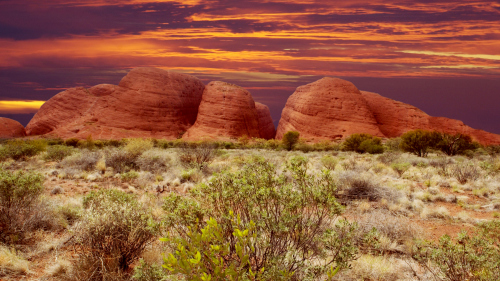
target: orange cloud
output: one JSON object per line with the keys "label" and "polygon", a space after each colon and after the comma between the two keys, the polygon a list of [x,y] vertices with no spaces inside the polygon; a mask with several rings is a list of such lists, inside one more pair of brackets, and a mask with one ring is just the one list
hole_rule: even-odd
{"label": "orange cloud", "polygon": [[0,101],[0,114],[14,114],[33,113],[37,112],[40,107],[46,102],[44,101]]}

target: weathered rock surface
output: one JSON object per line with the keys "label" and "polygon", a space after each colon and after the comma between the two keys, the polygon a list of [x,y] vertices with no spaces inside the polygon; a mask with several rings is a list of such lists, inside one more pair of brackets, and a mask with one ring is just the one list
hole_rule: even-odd
{"label": "weathered rock surface", "polygon": [[89,89],[81,88],[72,88],[58,94],[44,104],[28,125],[26,129],[28,135],[47,135],[64,138],[85,138],[90,135],[95,139],[115,139],[141,137],[174,139],[187,130],[195,122],[204,87],[203,83],[197,78],[189,75],[153,68],[137,68],[130,71],[121,81],[118,86],[106,84],[95,86]]}
{"label": "weathered rock surface", "polygon": [[14,120],[8,118],[0,117],[0,138],[11,138],[22,137],[26,136],[25,129],[20,123]]}
{"label": "weathered rock surface", "polygon": [[476,141],[484,145],[500,144],[500,135],[490,133],[467,126],[461,121],[442,117],[432,117],[416,107],[369,92],[360,91],[350,82],[336,78],[324,78],[310,84],[298,87],[294,94],[289,98],[283,111],[277,131],[276,138],[280,140],[285,132],[294,130],[300,132],[301,137],[309,141],[331,140],[344,138],[355,133],[366,133],[381,137],[391,138],[398,137],[406,132],[417,129],[437,131],[453,134],[460,133],[469,135]]}
{"label": "weathered rock surface", "polygon": [[267,139],[272,139],[276,136],[276,131],[268,106],[258,102],[255,102],[255,106],[257,110],[258,114],[258,121],[260,133],[260,138]]}
{"label": "weathered rock surface", "polygon": [[259,120],[259,115],[254,101],[250,93],[244,89],[236,85],[218,81],[212,81],[205,88],[195,124],[190,128],[182,138],[188,140],[211,139],[217,139],[222,140],[241,137],[241,136],[256,137],[260,137]]}
{"label": "weathered rock surface", "polygon": [[481,130],[474,129],[466,125],[462,121],[441,117],[433,117],[413,106],[384,97],[378,94],[362,91],[361,93],[368,103],[376,119],[382,133],[389,138],[397,137],[408,131],[418,129],[437,131],[453,134],[459,133],[469,135],[475,140],[484,145],[500,144],[500,135],[494,134]]}
{"label": "weathered rock surface", "polygon": [[341,79],[326,77],[312,83],[299,87],[289,98],[284,109],[277,129],[276,138],[280,140],[287,131],[299,131],[301,138],[311,141],[341,139],[355,133],[368,133],[380,137],[384,136],[380,130],[376,120],[366,101],[359,90],[350,82]]}

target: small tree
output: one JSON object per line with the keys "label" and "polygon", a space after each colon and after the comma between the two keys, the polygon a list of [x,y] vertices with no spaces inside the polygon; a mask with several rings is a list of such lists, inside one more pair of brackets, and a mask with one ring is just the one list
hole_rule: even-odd
{"label": "small tree", "polygon": [[420,157],[426,157],[429,149],[436,147],[440,140],[440,134],[437,132],[428,131],[417,129],[419,130],[410,131],[406,133],[401,136],[401,141],[400,146],[403,151],[412,153]]}
{"label": "small tree", "polygon": [[448,155],[453,156],[453,155],[462,154],[466,151],[476,149],[477,145],[473,142],[470,136],[458,133],[454,135],[448,134],[443,132],[440,136],[440,140],[436,147]]}
{"label": "small tree", "polygon": [[383,152],[383,147],[381,143],[381,139],[373,136],[369,134],[362,133],[360,134],[353,134],[346,138],[342,145],[344,151],[354,151],[358,153],[364,153],[377,154]]}
{"label": "small tree", "polygon": [[282,142],[285,147],[288,151],[292,150],[299,140],[300,133],[296,131],[287,131],[283,136]]}

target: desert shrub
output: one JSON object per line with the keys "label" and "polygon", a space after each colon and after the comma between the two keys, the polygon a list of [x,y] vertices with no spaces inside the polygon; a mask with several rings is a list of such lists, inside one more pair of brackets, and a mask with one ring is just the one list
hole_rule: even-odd
{"label": "desert shrub", "polygon": [[293,149],[299,151],[306,153],[310,152],[315,150],[314,146],[311,144],[309,144],[301,140],[302,141],[300,141],[294,145]]}
{"label": "desert shrub", "polygon": [[203,176],[202,172],[198,169],[194,168],[195,169],[191,169],[183,171],[182,170],[181,177],[181,182],[185,182],[189,181],[193,182],[197,182],[201,180]]}
{"label": "desert shrub", "polygon": [[321,162],[322,164],[325,168],[333,171],[338,163],[338,161],[335,157],[328,155],[326,155],[321,158]]}
{"label": "desert shrub", "polygon": [[136,162],[136,156],[128,152],[123,149],[116,148],[112,148],[104,151],[105,159],[105,166],[113,168],[114,172],[119,173],[127,172],[133,169],[138,168]]}
{"label": "desert shrub", "polygon": [[401,197],[402,197],[402,193],[400,191],[386,187],[381,186],[377,183],[372,180],[365,177],[360,177],[358,173],[352,172],[345,172],[339,176],[340,189],[343,193],[337,195],[344,200],[362,200],[377,201],[383,199],[390,201],[395,201]]}
{"label": "desert shrub", "polygon": [[62,167],[67,168],[71,167],[86,171],[92,171],[101,158],[101,153],[97,151],[86,150],[82,150],[82,151],[69,156],[63,159],[56,167]]}
{"label": "desert shrub", "polygon": [[152,140],[148,139],[132,139],[128,140],[124,148],[125,151],[129,154],[134,157],[137,157],[146,151],[152,149],[154,145]]}
{"label": "desert shrub", "polygon": [[400,151],[400,148],[401,138],[392,138],[385,141],[384,146],[386,149],[387,150],[395,152]]}
{"label": "desert shrub", "polygon": [[22,240],[26,231],[35,227],[28,224],[32,217],[36,215],[37,209],[36,207],[39,202],[39,198],[43,190],[43,176],[39,174],[29,173],[20,171],[15,173],[8,171],[0,170],[0,242],[14,242]]}
{"label": "desert shrub", "polygon": [[[456,281],[463,280],[500,280],[500,250],[498,246],[500,245],[500,223],[496,221],[481,224],[475,229],[469,232],[462,231],[455,240],[447,235],[442,236],[438,243],[426,242],[421,242],[416,245],[414,251],[413,258],[437,276],[444,275],[444,280]],[[429,267],[429,262],[433,263]]]}
{"label": "desert shrub", "polygon": [[124,280],[130,265],[138,259],[144,248],[153,241],[158,231],[158,225],[144,207],[132,196],[116,190],[103,190],[89,194],[84,199],[84,205],[86,209],[83,213],[81,220],[75,226],[75,246],[79,255],[76,265],[75,278],[81,280]]}
{"label": "desert shrub", "polygon": [[439,142],[441,138],[439,133],[430,131],[420,130],[415,130],[407,132],[401,136],[401,140],[400,147],[403,151],[407,152],[412,153],[420,157],[426,157],[428,153],[429,149],[435,148]]}
{"label": "desert shrub", "polygon": [[363,153],[378,154],[383,152],[383,147],[381,144],[381,139],[373,136],[369,134],[362,133],[360,134],[353,134],[346,138],[342,144],[342,149],[345,151],[354,151],[358,153]]}
{"label": "desert shrub", "polygon": [[165,172],[169,167],[171,163],[171,159],[165,153],[165,152],[158,149],[151,149],[143,153],[137,158],[136,163],[139,168],[144,171],[149,171],[153,173],[158,173]]}
{"label": "desert shrub", "polygon": [[399,177],[403,177],[402,176],[406,171],[408,171],[411,166],[409,163],[393,163],[391,166],[392,169],[397,173]]}
{"label": "desert shrub", "polygon": [[196,168],[202,170],[206,169],[210,163],[212,163],[219,152],[213,143],[205,142],[202,142],[191,145],[184,145],[181,149],[179,153],[179,158],[182,164],[187,167],[192,168]]}
{"label": "desert shrub", "polygon": [[[218,224],[213,233],[220,232],[221,240],[211,240],[217,245],[229,245],[227,254],[222,255],[222,264],[230,266],[232,259],[241,259],[248,254],[248,271],[257,274],[256,280],[311,280],[323,275],[332,267],[338,270],[347,267],[349,261],[355,258],[356,249],[351,243],[351,235],[354,231],[354,225],[346,223],[333,227],[335,219],[343,210],[332,194],[336,194],[336,185],[331,172],[325,171],[319,175],[307,175],[307,161],[303,158],[293,158],[284,168],[283,173],[278,173],[273,165],[263,159],[254,160],[239,171],[232,173],[228,171],[215,175],[207,184],[203,184],[191,192],[192,199],[173,194],[164,206],[165,210],[169,214],[167,220],[169,228],[182,239],[195,243],[187,234],[190,230],[203,229],[207,226],[210,218]],[[236,229],[243,232],[247,230],[252,237],[250,245],[243,243],[242,249],[236,246],[239,240],[234,235]],[[207,263],[211,252],[192,252],[188,256]],[[206,275],[216,274],[207,269]],[[234,225],[234,218],[237,218],[237,229]],[[323,260],[318,257],[330,257]],[[171,247],[178,249],[178,244]],[[169,237],[170,242],[174,237]]]}
{"label": "desert shrub", "polygon": [[[24,279],[20,276],[29,274],[29,262],[21,257],[17,254],[15,249],[10,249],[0,244],[0,278],[7,277],[17,277],[16,280]],[[15,280],[13,279],[4,279],[7,280]]]}
{"label": "desert shrub", "polygon": [[62,145],[53,145],[55,146],[50,146],[47,148],[47,152],[44,158],[47,161],[60,161],[64,159],[66,157],[72,155],[75,151],[76,150],[71,147],[70,147]]}
{"label": "desert shrub", "polygon": [[10,140],[5,143],[0,149],[0,160],[11,158],[15,160],[26,159],[30,157],[34,156],[46,150],[47,145],[46,141],[41,139],[35,140]]}
{"label": "desert shrub", "polygon": [[77,147],[79,142],[80,142],[80,140],[76,138],[71,138],[66,140],[65,139],[64,144],[67,146],[71,146],[76,148]]}
{"label": "desert shrub", "polygon": [[127,172],[121,174],[121,179],[126,182],[130,182],[139,178],[139,173],[133,170],[131,170]]}
{"label": "desert shrub", "polygon": [[479,147],[478,145],[472,141],[472,139],[470,136],[458,133],[454,135],[449,134],[445,133],[441,133],[439,142],[437,143],[436,147],[446,154],[450,156],[460,154],[464,154],[468,150],[473,150]]}
{"label": "desert shrub", "polygon": [[452,167],[451,168],[451,175],[456,178],[459,183],[464,184],[468,182],[469,181],[474,181],[478,179],[481,175],[480,170],[474,165],[463,163],[461,164],[457,164]]}
{"label": "desert shrub", "polygon": [[363,214],[357,221],[359,228],[359,234],[365,234],[369,232],[375,227],[379,233],[384,235],[392,240],[398,241],[400,243],[414,239],[423,231],[417,226],[411,223],[409,218],[399,215],[392,215],[389,211],[382,209],[377,209]]}
{"label": "desert shrub", "polygon": [[401,154],[397,152],[394,152],[390,151],[378,156],[377,157],[376,159],[382,163],[387,165],[391,164],[397,160],[401,157]]}
{"label": "desert shrub", "polygon": [[291,151],[298,142],[299,141],[300,133],[296,131],[288,131],[283,135],[282,142],[283,146],[289,151]]}

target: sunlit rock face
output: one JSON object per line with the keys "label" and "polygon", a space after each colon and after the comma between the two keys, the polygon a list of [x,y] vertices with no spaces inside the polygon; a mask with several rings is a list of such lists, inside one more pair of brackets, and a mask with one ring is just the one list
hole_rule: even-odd
{"label": "sunlit rock face", "polygon": [[20,123],[14,120],[8,118],[0,117],[0,138],[13,138],[22,137],[26,136],[25,129]]}
{"label": "sunlit rock face", "polygon": [[280,140],[286,131],[299,131],[303,139],[313,141],[342,139],[354,133],[368,133],[376,136],[388,138],[398,137],[406,132],[417,129],[438,131],[452,134],[459,133],[470,135],[476,141],[484,145],[500,144],[500,135],[490,133],[467,126],[462,121],[441,117],[432,117],[416,107],[384,97],[378,94],[358,90],[352,83],[341,79],[333,78],[324,78],[310,84],[298,87],[294,94],[288,99],[278,126],[276,138]]}

